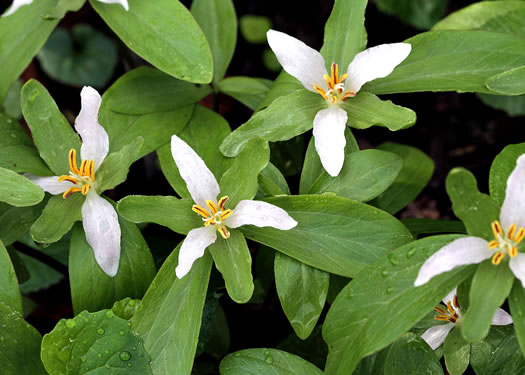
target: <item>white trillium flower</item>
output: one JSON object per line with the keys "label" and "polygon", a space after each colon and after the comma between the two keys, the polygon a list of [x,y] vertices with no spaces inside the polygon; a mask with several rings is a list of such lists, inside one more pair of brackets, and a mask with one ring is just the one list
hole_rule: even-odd
{"label": "white trillium flower", "polygon": [[[445,340],[451,330],[462,322],[462,313],[458,301],[456,288],[443,299],[446,309],[445,309],[440,306],[435,307],[434,310],[439,314],[434,317],[435,320],[448,322],[447,324],[434,326],[426,330],[421,336],[433,350],[437,349]],[[508,325],[513,323],[512,317],[505,311],[498,308],[492,320],[492,325]]]}
{"label": "white trillium flower", "polygon": [[27,176],[34,182],[47,192],[53,195],[62,194],[64,199],[75,193],[80,193],[87,196],[82,206],[82,221],[87,241],[93,250],[97,262],[101,268],[108,276],[113,277],[117,274],[119,266],[121,232],[116,211],[110,203],[99,195],[96,190],[96,172],[108,153],[109,147],[109,139],[107,133],[98,121],[98,114],[102,99],[97,91],[90,87],[84,87],[81,92],[81,110],[75,121],[75,129],[81,137],[83,142],[80,150],[82,162],[78,168],[75,149],[71,149],[69,153],[69,161],[70,171],[69,175],[47,177]]}
{"label": "white trillium flower", "polygon": [[482,238],[476,237],[468,237],[457,239],[443,247],[426,260],[419,271],[415,282],[415,286],[423,285],[435,276],[460,266],[479,263],[492,257],[492,264],[496,266],[500,264],[507,254],[510,258],[508,264],[513,273],[521,282],[525,289],[525,254],[518,251],[519,246],[525,236],[525,154],[519,157],[515,168],[510,175],[507,181],[506,194],[500,213],[499,221],[494,221],[491,226],[495,239],[489,242]]}
{"label": "white trillium flower", "polygon": [[179,279],[185,276],[190,270],[194,262],[204,254],[205,249],[217,240],[217,230],[224,239],[228,239],[230,234],[227,228],[237,228],[244,225],[254,225],[260,227],[270,226],[282,230],[288,230],[293,228],[298,224],[286,211],[274,205],[262,201],[246,200],[241,200],[233,210],[224,208],[229,196],[224,196],[217,200],[220,190],[219,184],[213,174],[208,168],[205,163],[193,149],[174,134],[171,139],[171,149],[172,155],[182,177],[195,204],[191,210],[202,216],[203,227],[192,229],[188,234],[181,246],[176,274]]}
{"label": "white trillium flower", "polygon": [[[34,0],[14,0],[12,4],[8,10],[1,17],[5,17],[10,15],[17,11],[22,6],[31,4]],[[126,0],[97,0],[103,3],[110,4],[121,4],[127,12],[129,9],[128,1]]]}
{"label": "white trillium flower", "polygon": [[367,49],[357,54],[348,66],[345,74],[339,75],[339,69],[337,63],[332,63],[330,76],[327,72],[324,58],[319,52],[311,48],[299,40],[284,33],[273,30],[268,30],[267,35],[268,43],[285,71],[300,81],[307,90],[318,93],[326,100],[328,108],[319,111],[314,118],[313,129],[316,149],[325,170],[333,177],[337,176],[342,168],[344,161],[344,148],[346,143],[344,132],[347,120],[347,112],[338,106],[344,101],[356,95],[364,84],[375,79],[388,76],[411,52],[411,45],[407,43],[384,44]]}

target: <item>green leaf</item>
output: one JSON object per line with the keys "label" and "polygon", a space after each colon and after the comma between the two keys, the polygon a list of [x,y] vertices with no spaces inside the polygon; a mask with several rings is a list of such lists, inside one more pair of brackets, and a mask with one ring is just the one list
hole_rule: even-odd
{"label": "green leaf", "polygon": [[386,142],[376,147],[380,150],[392,152],[403,158],[403,167],[401,171],[390,187],[376,198],[373,204],[391,214],[395,214],[415,199],[429,182],[434,170],[434,162],[425,153],[414,147],[390,142]]}
{"label": "green leaf", "polygon": [[401,0],[376,0],[375,3],[379,10],[390,15],[395,16],[404,22],[418,29],[425,30],[429,29],[445,15],[448,6],[449,0],[429,0],[423,1]]}
{"label": "green leaf", "polygon": [[42,340],[40,333],[23,319],[22,315],[0,301],[0,324],[3,328],[0,343],[0,365],[3,375],[19,375],[23,374],[40,375],[47,375],[40,359],[40,344]]}
{"label": "green leaf", "polygon": [[490,260],[486,260],[477,267],[477,271],[474,275],[470,289],[469,298],[469,307],[463,317],[463,321],[461,328],[463,336],[467,341],[472,342],[480,340],[488,334],[491,325],[492,319],[497,310],[503,303],[510,292],[514,279],[514,275],[508,266],[506,260],[498,266],[493,265]]}
{"label": "green leaf", "polygon": [[471,275],[474,270],[474,266],[461,267],[440,275],[422,286],[415,288],[414,281],[422,264],[435,252],[459,236],[447,235],[424,238],[400,247],[390,252],[365,269],[340,292],[328,313],[323,328],[323,337],[331,349],[325,371],[327,375],[349,373],[356,367],[360,359],[385,347],[409,329],[426,315],[447,294],[459,283]]}
{"label": "green leaf", "polygon": [[77,24],[69,31],[60,27],[55,30],[37,56],[43,71],[51,78],[62,83],[74,86],[90,85],[97,87],[102,87],[106,85],[112,76],[118,61],[118,56],[116,46],[113,41],[108,38],[102,33],[85,24]]}
{"label": "green leaf", "polygon": [[266,375],[323,375],[322,371],[312,364],[295,355],[280,350],[259,348],[261,349],[247,349],[230,354],[223,359],[220,364],[220,375],[245,375],[249,374]]}
{"label": "green leaf", "polygon": [[292,230],[280,230],[268,227],[242,226],[241,230],[247,238],[256,241],[273,248],[304,263],[328,272],[348,277],[354,277],[367,265],[380,258],[389,251],[410,241],[412,237],[401,223],[391,216],[380,210],[362,203],[345,198],[328,195],[305,195],[267,198],[263,200],[282,208],[299,223]]}
{"label": "green leaf", "polygon": [[[487,79],[485,83],[488,89],[497,93],[504,95],[521,95],[525,94],[524,84],[525,82],[525,66],[522,66],[493,76]],[[525,15],[525,6],[524,9],[524,17]],[[525,27],[525,22],[523,23],[524,27]]]}
{"label": "green leaf", "polygon": [[414,237],[417,237],[421,234],[452,233],[467,233],[464,225],[461,221],[457,220],[432,219],[418,218],[407,218],[405,219],[401,219],[401,222],[407,227]]}
{"label": "green leaf", "polygon": [[265,44],[267,40],[266,35],[267,31],[272,28],[272,22],[268,17],[255,15],[243,15],[240,19],[240,30],[243,37],[248,43],[257,44]]}
{"label": "green leaf", "polygon": [[231,157],[236,156],[248,141],[252,138],[258,136],[269,141],[278,141],[287,140],[305,132],[313,127],[313,119],[318,111],[326,108],[326,104],[320,95],[304,90],[299,90],[288,95],[275,99],[268,108],[258,112],[253,116],[244,124],[231,133],[221,144],[220,149],[224,155]]}
{"label": "green leaf", "polygon": [[396,131],[410,127],[416,123],[416,114],[410,109],[395,105],[390,101],[383,101],[373,94],[369,92],[360,92],[354,98],[350,98],[343,103],[341,107],[347,111],[348,115],[348,126],[358,129],[365,129],[375,125],[385,127],[392,131]]}
{"label": "green leaf", "polygon": [[266,195],[270,196],[279,195],[291,195],[290,190],[285,178],[276,166],[269,162],[266,166],[260,173],[258,177],[258,181],[261,188],[262,188]]}
{"label": "green leaf", "polygon": [[48,12],[44,13],[41,17],[48,19],[58,18],[59,19],[63,18],[67,12],[72,11],[77,11],[81,9],[85,4],[86,0],[57,0],[57,5]]}
{"label": "green leaf", "polygon": [[237,230],[230,230],[230,237],[226,241],[218,235],[217,241],[208,247],[217,268],[224,278],[227,291],[229,296],[237,303],[245,303],[249,301],[253,293],[254,287],[251,269],[252,260],[250,252],[243,234]]}
{"label": "green leaf", "polygon": [[111,153],[106,157],[97,172],[96,177],[96,189],[99,194],[106,190],[112,189],[113,188],[126,180],[130,165],[136,160],[144,141],[142,137],[137,137],[133,143],[123,147],[120,151]]}
{"label": "green leaf", "polygon": [[29,64],[45,42],[57,24],[59,20],[51,20],[42,18],[41,15],[53,8],[56,4],[56,0],[40,0],[24,6],[19,9],[13,14],[9,16],[0,18],[0,44],[2,47],[0,50],[0,59],[3,63],[0,72],[0,102],[2,102],[10,86],[21,74]]}
{"label": "green leaf", "polygon": [[449,173],[446,180],[446,190],[452,202],[452,208],[456,216],[463,221],[469,235],[485,238],[490,241],[494,238],[491,229],[491,223],[499,218],[499,214],[500,208],[497,202],[489,196],[478,191],[476,179],[472,173],[465,169],[461,168],[454,168]]}
{"label": "green leaf", "polygon": [[156,271],[155,265],[147,244],[136,226],[124,220],[118,219],[121,231],[120,260],[118,272],[115,277],[109,277],[102,271],[96,261],[92,250],[86,240],[84,231],[80,223],[76,224],[72,233],[69,261],[69,274],[73,307],[76,314],[83,310],[94,311],[112,307],[114,302],[126,297],[137,298],[142,298],[155,275]]}
{"label": "green leaf", "polygon": [[2,182],[0,185],[0,201],[5,202],[11,205],[18,207],[30,206],[38,204],[44,197],[44,191],[37,185],[25,177],[8,169],[0,167],[0,179]]}
{"label": "green leaf", "polygon": [[18,255],[23,262],[30,276],[28,280],[20,284],[20,291],[24,294],[34,293],[50,287],[59,283],[64,277],[64,275],[46,264],[30,256],[28,256],[22,253],[18,253]]}
{"label": "green leaf", "polygon": [[337,63],[342,71],[346,71],[349,64],[357,53],[365,49],[367,41],[367,37],[366,30],[364,26],[365,10],[367,4],[367,0],[336,0],[332,12],[325,25],[324,40],[323,46],[321,52],[327,64]]}
{"label": "green leaf", "polygon": [[0,205],[0,239],[7,247],[13,243],[26,233],[27,233],[33,224],[41,214],[43,209],[47,203],[47,199],[46,199],[37,205],[26,207],[15,207],[5,204]]}
{"label": "green leaf", "polygon": [[[476,374],[485,374],[486,367],[491,361],[494,356],[498,357],[502,354],[500,350],[497,349],[504,339],[508,337],[513,337],[512,341],[515,350],[519,348],[514,334],[514,327],[510,325],[505,326],[492,326],[488,336],[482,340],[471,344],[471,351],[470,364]],[[508,349],[508,341],[504,343],[504,348]],[[507,354],[510,356],[512,351]]]}
{"label": "green leaf", "polygon": [[213,60],[209,45],[203,32],[189,11],[177,0],[163,0],[151,1],[129,0],[129,12],[119,5],[102,3],[96,0],[90,0],[91,5],[110,27],[129,48],[159,69],[175,77],[186,81],[198,83],[210,83],[213,75]]}
{"label": "green leaf", "polygon": [[515,335],[511,334],[504,338],[494,351],[489,354],[492,354],[483,374],[497,375],[518,374],[525,372],[525,361],[519,347],[518,341]]}
{"label": "green leaf", "polygon": [[281,253],[277,252],[275,259],[275,279],[277,291],[281,305],[286,315],[296,334],[303,340],[309,337],[313,330],[320,316],[324,306],[328,291],[329,281],[329,274],[298,261]]}
{"label": "green leaf", "polygon": [[[3,101],[3,104],[0,100],[0,109],[3,107],[6,115],[15,119],[21,119],[22,115],[20,103],[20,95],[23,84],[21,80],[17,79],[11,84]],[[1,119],[4,116],[0,116]]]}
{"label": "green leaf", "polygon": [[456,327],[450,331],[445,340],[443,346],[445,362],[447,370],[451,375],[460,375],[464,373],[469,364],[471,348],[470,344],[462,337],[460,329]]}
{"label": "green leaf", "polygon": [[[183,279],[177,279],[175,272],[180,244],[166,260],[151,284],[138,309],[132,320],[132,329],[140,335],[143,340],[146,350],[151,357],[151,368],[155,375],[189,374],[191,371],[197,345],[202,314],[212,262],[211,256],[207,252],[193,264],[191,271]],[[180,322],[182,324],[165,324],[174,321]]]}
{"label": "green leaf", "polygon": [[[265,108],[269,105],[276,99],[282,96],[285,96],[299,90],[303,90],[304,88],[302,84],[294,77],[290,75],[283,70],[281,72],[277,77],[274,82],[272,86],[257,109],[258,110]],[[277,60],[275,56],[270,49],[270,52],[275,60]],[[279,70],[281,69],[279,64]]]}
{"label": "green leaf", "polygon": [[386,190],[394,181],[400,172],[403,166],[403,160],[394,153],[372,149],[355,152],[347,155],[342,169],[337,177],[331,177],[326,171],[315,181],[310,189],[309,193],[320,193],[331,192],[344,197],[364,202],[373,199]]}
{"label": "green leaf", "polygon": [[123,319],[129,320],[133,317],[137,310],[141,301],[138,299],[134,299],[127,297],[122,300],[115,302],[111,310],[114,314]]}
{"label": "green leaf", "polygon": [[272,85],[272,81],[265,79],[239,76],[237,77],[229,77],[221,81],[218,85],[219,91],[232,97],[245,105],[251,109],[254,110],[260,105]]}
{"label": "green leaf", "polygon": [[237,38],[237,19],[234,6],[232,0],[193,0],[190,11],[201,28],[208,41],[213,59],[213,82],[218,83],[224,76],[231,60],[235,49]]}
{"label": "green leaf", "polygon": [[507,180],[516,165],[516,161],[519,156],[525,153],[525,143],[519,143],[506,146],[494,159],[490,169],[489,182],[489,188],[491,197],[500,205],[502,205],[505,197],[506,192]]}
{"label": "green leaf", "polygon": [[522,353],[525,353],[525,321],[520,317],[523,317],[525,313],[525,290],[522,285],[520,280],[517,279],[515,280],[508,299],[510,308],[511,315],[514,316],[513,322],[515,331]]}
{"label": "green leaf", "polygon": [[525,115],[525,96],[505,96],[485,94],[477,94],[477,97],[485,104],[492,108],[499,110],[505,111],[508,116],[512,117],[521,116]]}
{"label": "green leaf", "polygon": [[[19,314],[23,313],[22,304],[22,300],[16,273],[8,253],[4,246],[0,241],[0,299],[2,303],[8,306]],[[0,342],[0,348],[1,346],[1,340]]]}
{"label": "green leaf", "polygon": [[[388,77],[375,80],[366,84],[362,89],[377,94],[409,92],[432,91],[485,92],[489,91],[484,84],[486,79],[494,75],[525,64],[525,40],[509,35],[494,32],[476,31],[436,31],[419,34],[405,41],[412,45],[412,53]],[[461,48],[458,48],[458,41],[461,41]]]}
{"label": "green leaf", "polygon": [[150,358],[144,348],[142,339],[134,332],[130,328],[127,321],[118,317],[110,310],[103,310],[95,313],[82,312],[73,319],[62,319],[51,332],[45,335],[42,341],[42,348],[41,357],[47,371],[52,375],[58,375],[67,374],[76,375],[100,372],[110,372],[114,374],[138,374],[145,375],[152,374],[149,364]]}

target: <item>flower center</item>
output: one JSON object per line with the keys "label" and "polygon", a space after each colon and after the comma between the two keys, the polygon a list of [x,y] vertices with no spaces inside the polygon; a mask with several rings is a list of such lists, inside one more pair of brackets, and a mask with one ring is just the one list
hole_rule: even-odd
{"label": "flower center", "polygon": [[344,91],[344,81],[347,77],[347,73],[339,76],[338,67],[337,63],[333,63],[331,67],[331,75],[324,74],[323,78],[327,84],[328,90],[326,91],[318,85],[316,84],[313,85],[314,89],[330,104],[335,104],[339,102],[343,102],[350,97],[354,97],[356,93],[352,91]]}
{"label": "flower center", "polygon": [[233,214],[233,210],[229,209],[225,209],[225,205],[227,200],[229,199],[228,196],[224,196],[219,199],[218,204],[216,204],[210,200],[206,200],[206,205],[209,209],[209,211],[201,206],[197,205],[192,205],[192,210],[203,217],[205,227],[212,225],[216,225],[216,228],[225,240],[230,237],[230,233],[226,227],[223,223],[225,219]]}
{"label": "flower center", "polygon": [[517,225],[511,224],[505,236],[499,221],[494,221],[491,225],[495,240],[489,241],[489,248],[496,251],[492,257],[492,264],[499,265],[507,253],[512,258],[518,254],[518,246],[525,236],[525,228],[520,227],[516,234]]}
{"label": "flower center", "polygon": [[67,199],[71,194],[80,192],[84,195],[88,194],[89,191],[95,180],[95,160],[82,160],[80,168],[77,167],[76,160],[76,152],[74,148],[69,151],[69,161],[70,171],[69,175],[63,175],[57,178],[59,182],[68,181],[76,185],[63,192],[63,198]]}
{"label": "flower center", "polygon": [[457,296],[454,296],[453,300],[447,302],[447,310],[446,310],[439,306],[434,307],[434,311],[438,312],[439,314],[434,316],[435,320],[443,321],[447,321],[451,323],[456,323],[460,320],[461,316],[458,300]]}

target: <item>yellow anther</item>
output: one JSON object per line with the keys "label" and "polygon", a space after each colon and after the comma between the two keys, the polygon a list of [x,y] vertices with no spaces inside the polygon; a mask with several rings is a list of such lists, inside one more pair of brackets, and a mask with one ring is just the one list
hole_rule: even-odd
{"label": "yellow anther", "polygon": [[497,240],[494,240],[490,241],[488,245],[490,249],[494,249],[499,247],[499,242]]}
{"label": "yellow anther", "polygon": [[314,90],[322,96],[324,100],[328,100],[328,98],[324,89],[322,89],[319,85],[315,84],[314,85]]}
{"label": "yellow anther", "polygon": [[520,228],[517,233],[514,240],[515,240],[516,244],[520,244],[520,243],[523,239],[525,236],[525,228],[520,227]]}
{"label": "yellow anther", "polygon": [[503,236],[503,231],[499,222],[500,221],[494,221],[491,223],[491,227],[493,231],[493,233],[495,238],[498,238],[498,236]]}
{"label": "yellow anther", "polygon": [[443,315],[446,315],[447,313],[447,311],[439,306],[435,306],[437,307],[434,307],[434,311],[438,312]]}
{"label": "yellow anther", "polygon": [[76,158],[76,150],[74,149],[70,149],[69,154],[69,163],[70,169],[72,173],[77,175],[81,173],[80,172],[78,168],[77,169]]}
{"label": "yellow anther", "polygon": [[91,184],[86,184],[88,185],[83,185],[81,189],[81,191],[83,195],[87,195],[90,189]]}
{"label": "yellow anther", "polygon": [[435,318],[433,319],[440,321],[449,321],[449,316],[443,315],[437,315],[433,317]]}
{"label": "yellow anther", "polygon": [[216,214],[218,212],[218,208],[216,204],[212,201],[207,199],[206,204],[210,210],[212,216]]}
{"label": "yellow anther", "polygon": [[210,215],[209,214],[207,210],[198,205],[193,205],[191,210],[202,216],[206,219],[208,219]]}
{"label": "yellow anther", "polygon": [[224,196],[220,198],[218,202],[218,206],[221,211],[224,211],[225,209],[225,205],[229,198],[228,196]]}
{"label": "yellow anther", "polygon": [[516,256],[517,256],[518,252],[518,251],[517,247],[513,246],[509,252],[510,257],[512,257],[512,258]]}
{"label": "yellow anther", "polygon": [[458,309],[460,307],[459,304],[457,295],[455,295],[453,299],[453,301],[454,307]]}
{"label": "yellow anther", "polygon": [[516,230],[516,225],[514,224],[512,224],[509,228],[507,232],[507,238],[510,240],[514,240],[514,233]]}
{"label": "yellow anther", "polygon": [[499,265],[504,257],[506,255],[503,253],[498,251],[493,255],[492,260],[492,264],[495,265]]}
{"label": "yellow anther", "polygon": [[81,192],[81,189],[80,189],[76,187],[71,187],[63,193],[63,198],[66,199],[72,194],[77,192]]}
{"label": "yellow anther", "polygon": [[58,182],[62,182],[66,181],[70,182],[74,184],[78,184],[79,182],[78,180],[73,177],[65,175],[58,177]]}
{"label": "yellow anther", "polygon": [[447,303],[447,308],[451,314],[454,314],[455,312],[454,307],[453,309],[452,303],[453,302],[449,301]]}
{"label": "yellow anther", "polygon": [[223,221],[234,213],[233,212],[231,209],[228,209],[224,211],[220,214],[220,218],[222,222]]}
{"label": "yellow anther", "polygon": [[217,229],[221,235],[224,239],[228,239],[230,237],[230,233],[226,227],[225,226],[221,226],[217,228]]}

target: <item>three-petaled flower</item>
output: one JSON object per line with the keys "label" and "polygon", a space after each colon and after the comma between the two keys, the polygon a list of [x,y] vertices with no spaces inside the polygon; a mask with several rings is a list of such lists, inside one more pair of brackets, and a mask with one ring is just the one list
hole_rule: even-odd
{"label": "three-petaled flower", "polygon": [[268,43],[285,71],[300,81],[307,90],[320,94],[327,103],[328,108],[319,111],[314,118],[313,131],[315,142],[315,146],[324,169],[332,176],[337,176],[342,168],[344,161],[344,148],[346,144],[344,133],[347,120],[347,112],[338,106],[344,101],[356,95],[364,84],[375,79],[388,76],[411,52],[411,45],[407,43],[398,43],[381,45],[367,49],[357,54],[348,66],[346,73],[339,75],[339,66],[334,62],[331,66],[331,74],[327,73],[324,59],[322,55],[299,40],[281,32],[270,30],[267,34]]}
{"label": "three-petaled flower", "polygon": [[[14,0],[10,8],[1,16],[5,17],[10,15],[17,11],[22,6],[31,4],[34,0]],[[112,4],[121,4],[127,12],[129,9],[128,1],[126,0],[97,0],[103,3]]]}
{"label": "three-petaled flower", "polygon": [[525,254],[519,252],[519,247],[525,235],[525,153],[517,159],[516,166],[507,180],[506,193],[500,213],[499,221],[494,221],[491,226],[495,238],[490,242],[478,237],[468,237],[457,239],[440,249],[424,262],[415,281],[415,286],[423,285],[433,277],[459,266],[479,263],[492,257],[492,264],[498,266],[508,255],[510,259],[508,265],[514,274],[525,288]]}
{"label": "three-petaled flower", "polygon": [[253,225],[261,227],[270,226],[282,230],[288,230],[293,228],[298,224],[287,212],[276,206],[262,201],[246,200],[241,200],[234,209],[226,209],[228,196],[224,196],[217,200],[220,190],[219,184],[213,174],[208,168],[205,163],[191,147],[174,134],[171,139],[171,150],[174,160],[194,202],[192,210],[201,216],[203,221],[203,227],[192,229],[188,234],[180,248],[178,265],[175,270],[178,278],[184,277],[190,270],[194,262],[204,254],[205,249],[216,241],[218,231],[225,240],[231,236],[227,228],[237,228],[244,225]]}

